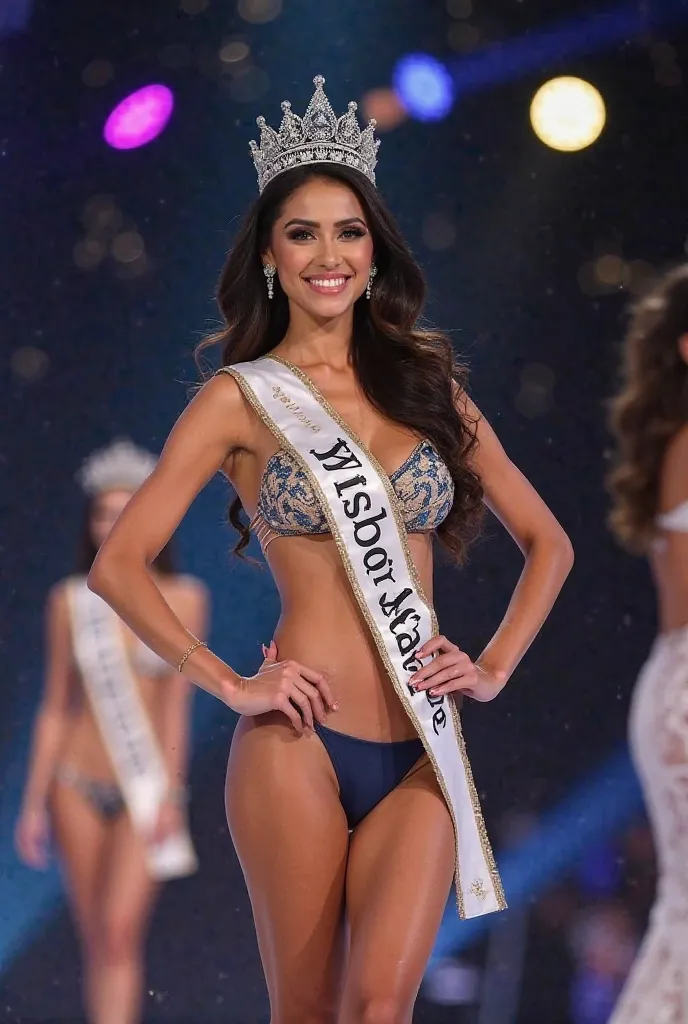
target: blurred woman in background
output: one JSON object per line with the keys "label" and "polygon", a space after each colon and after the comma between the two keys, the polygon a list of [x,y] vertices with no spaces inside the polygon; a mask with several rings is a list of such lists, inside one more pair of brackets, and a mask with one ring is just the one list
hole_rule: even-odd
{"label": "blurred woman in background", "polygon": [[649,557],[657,589],[659,634],[634,690],[630,721],[630,740],[654,832],[658,861],[658,890],[647,935],[612,1019],[613,1024],[684,1024],[688,1021],[688,265],[669,273],[636,308],[625,344],[622,387],[613,404],[612,425],[617,440],[618,460],[609,482],[614,501],[611,523],[616,536],[627,549]]}
{"label": "blurred woman in background", "polygon": [[[141,1018],[144,975],[143,952],[148,923],[160,881],[192,872],[197,864],[186,826],[185,809],[189,714],[189,684],[132,634],[101,600],[87,589],[85,580],[99,548],[132,495],[153,469],[157,459],[123,440],[89,457],[79,476],[88,497],[76,574],[56,584],[47,600],[47,666],[45,688],[36,719],[29,770],[16,835],[17,852],[28,865],[41,869],[47,865],[49,832],[53,832],[67,884],[69,902],[82,945],[85,968],[85,998],[90,1024],[136,1024]],[[151,567],[159,587],[184,623],[201,637],[206,631],[206,596],[198,580],[175,574],[169,545],[164,548]]]}

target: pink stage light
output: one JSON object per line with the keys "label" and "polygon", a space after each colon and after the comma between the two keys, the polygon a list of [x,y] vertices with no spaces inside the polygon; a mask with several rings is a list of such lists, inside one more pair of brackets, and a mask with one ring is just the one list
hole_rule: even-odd
{"label": "pink stage light", "polygon": [[104,128],[104,138],[109,145],[117,149],[130,149],[139,147],[151,141],[161,133],[170,118],[174,104],[173,94],[169,88],[160,84],[152,84],[139,89],[121,101],[109,115]]}

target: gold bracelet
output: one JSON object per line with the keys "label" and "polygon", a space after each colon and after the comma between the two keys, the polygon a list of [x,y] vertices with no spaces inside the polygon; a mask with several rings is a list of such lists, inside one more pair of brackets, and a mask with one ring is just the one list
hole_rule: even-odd
{"label": "gold bracelet", "polygon": [[185,663],[191,654],[198,648],[203,647],[207,649],[207,645],[204,641],[196,640],[184,653],[178,665],[178,672],[181,673]]}

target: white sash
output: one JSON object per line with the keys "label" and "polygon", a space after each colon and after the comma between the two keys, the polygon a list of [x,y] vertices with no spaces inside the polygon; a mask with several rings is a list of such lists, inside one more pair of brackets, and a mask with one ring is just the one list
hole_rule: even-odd
{"label": "white sash", "polygon": [[184,829],[154,845],[148,837],[157,820],[159,809],[169,789],[169,777],[159,745],[142,702],[130,666],[119,619],[106,602],[89,590],[84,579],[74,578],[68,588],[75,658],[96,720],[134,827],[145,841],[147,867],[152,877],[160,881],[193,873],[197,867],[196,855],[188,832]]}
{"label": "white sash", "polygon": [[426,691],[417,693],[408,686],[409,676],[423,665],[415,651],[438,632],[435,615],[422,592],[407,544],[407,535],[393,488],[383,469],[302,372],[275,356],[223,368],[235,378],[246,398],[283,447],[297,459],[318,495],[350,582],[396,692],[423,743],[452,816],[456,840],[456,887],[459,916],[469,918],[506,908],[506,902],[486,832],[464,744],[458,711],[453,697],[433,697]]}

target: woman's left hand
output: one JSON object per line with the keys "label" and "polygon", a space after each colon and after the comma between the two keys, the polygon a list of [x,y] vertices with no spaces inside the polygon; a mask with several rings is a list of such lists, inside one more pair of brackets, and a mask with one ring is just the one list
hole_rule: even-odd
{"label": "woman's left hand", "polygon": [[441,695],[457,692],[481,702],[491,701],[501,690],[507,682],[506,672],[488,670],[487,668],[471,661],[468,655],[442,635],[438,635],[417,650],[417,655],[422,658],[434,655],[432,662],[410,677],[409,683],[418,691],[429,690],[432,696]]}

